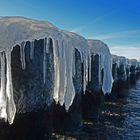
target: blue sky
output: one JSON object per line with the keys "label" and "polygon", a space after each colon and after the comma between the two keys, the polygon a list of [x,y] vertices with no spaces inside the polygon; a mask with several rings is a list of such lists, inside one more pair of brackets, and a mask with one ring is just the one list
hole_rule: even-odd
{"label": "blue sky", "polygon": [[103,41],[108,44],[112,53],[126,56],[130,58],[136,58],[140,60],[140,0],[10,0],[12,1],[6,0],[0,0],[0,16],[24,16],[37,19],[45,20],[49,21],[58,27],[67,30],[75,32],[87,38],[92,38],[99,39]]}

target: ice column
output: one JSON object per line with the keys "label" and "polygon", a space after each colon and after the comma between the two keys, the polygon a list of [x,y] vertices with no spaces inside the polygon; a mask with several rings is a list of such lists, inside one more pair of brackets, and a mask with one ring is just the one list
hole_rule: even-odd
{"label": "ice column", "polygon": [[60,78],[60,74],[58,73],[60,73],[59,68],[59,62],[58,53],[58,49],[57,45],[56,40],[53,39],[53,47],[54,61],[54,92],[53,97],[56,102],[57,103],[58,103],[59,93]]}
{"label": "ice column", "polygon": [[0,118],[3,118],[6,122],[7,120],[6,105],[7,101],[6,94],[6,75],[5,71],[6,69],[5,60],[5,56],[4,52],[2,52],[0,53],[1,67],[1,82],[0,97]]}
{"label": "ice column", "polygon": [[12,124],[15,116],[16,110],[16,109],[13,96],[13,86],[12,82],[11,67],[11,52],[9,51],[10,52],[6,52],[6,69],[7,67],[6,72],[6,81],[7,79],[6,84],[6,90],[7,102],[7,106],[6,108],[7,112],[7,116],[9,124]]}
{"label": "ice column", "polygon": [[73,75],[73,72],[72,67],[73,69],[72,65],[73,67],[73,50],[74,52],[71,42],[67,42],[65,48],[66,48],[66,52],[67,56],[65,57],[66,61],[66,79],[67,77],[66,81],[67,79],[66,86],[65,101],[65,108],[67,112],[69,108],[72,104],[75,96],[75,89],[73,83],[73,77],[72,79]]}
{"label": "ice column", "polygon": [[65,94],[66,90],[67,79],[66,74],[66,57],[65,53],[66,49],[66,42],[64,41],[60,41],[58,42],[59,54],[59,58],[60,62],[59,60],[60,68],[59,66],[60,70],[60,79],[61,83],[60,81],[59,94],[59,101],[60,105],[63,105],[64,103]]}

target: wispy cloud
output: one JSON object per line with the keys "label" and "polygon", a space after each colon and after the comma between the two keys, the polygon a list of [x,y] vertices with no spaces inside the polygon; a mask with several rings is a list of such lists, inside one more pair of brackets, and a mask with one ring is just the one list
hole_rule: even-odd
{"label": "wispy cloud", "polygon": [[140,29],[136,29],[134,30],[129,30],[123,31],[112,33],[110,33],[102,35],[97,36],[93,37],[96,39],[107,40],[114,39],[123,38],[134,35],[140,35]]}
{"label": "wispy cloud", "polygon": [[98,17],[93,20],[84,25],[82,25],[71,30],[71,32],[75,32],[76,33],[80,32],[92,24],[97,22],[97,21],[101,20],[101,17]]}
{"label": "wispy cloud", "polygon": [[136,43],[134,44],[122,45],[114,46],[110,47],[110,50],[112,54],[115,54],[120,56],[124,56],[131,59],[135,59],[140,60],[140,43]]}
{"label": "wispy cloud", "polygon": [[105,14],[103,15],[95,18],[89,22],[83,25],[77,27],[71,30],[71,32],[73,32],[78,33],[82,31],[89,26],[97,22],[102,20],[107,16],[112,14],[114,12],[109,12],[111,13]]}

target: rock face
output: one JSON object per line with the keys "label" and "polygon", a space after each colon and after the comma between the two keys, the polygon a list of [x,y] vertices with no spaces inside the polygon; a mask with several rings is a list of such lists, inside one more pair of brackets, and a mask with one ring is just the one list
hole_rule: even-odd
{"label": "rock face", "polygon": [[52,96],[54,84],[53,80],[54,76],[53,59],[52,40],[50,43],[50,48],[49,46],[50,53],[46,55],[46,59],[45,63],[46,67],[46,72],[45,83],[44,85],[43,76],[43,62],[44,44],[44,39],[37,41],[34,42],[34,55],[33,59],[30,59],[30,52],[31,46],[30,42],[27,42],[25,46],[26,69],[22,69],[21,63],[20,60],[20,47],[18,46],[14,47],[13,51],[12,52],[12,70],[14,93],[14,97],[16,105],[17,111],[17,113],[25,113],[30,112],[34,110],[38,110],[44,108],[52,104],[53,98],[53,94]]}

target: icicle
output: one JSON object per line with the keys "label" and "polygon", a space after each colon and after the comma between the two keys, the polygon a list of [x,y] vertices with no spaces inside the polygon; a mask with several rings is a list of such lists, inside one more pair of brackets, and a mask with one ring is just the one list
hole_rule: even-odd
{"label": "icicle", "polygon": [[0,97],[0,118],[3,118],[5,121],[6,123],[7,119],[6,106],[7,101],[6,94],[6,84],[5,86],[6,82],[5,67],[6,66],[5,63],[5,56],[3,51],[2,53],[0,53],[1,67],[1,82]]}
{"label": "icicle", "polygon": [[85,94],[87,83],[88,85],[89,78],[89,74],[88,76],[89,71],[88,73],[89,65],[89,59],[88,61],[89,58],[87,49],[84,53],[83,51],[83,57],[82,55],[83,59],[83,90]]}
{"label": "icicle", "polygon": [[83,54],[83,90],[84,94],[86,90],[86,59],[84,53]]}
{"label": "icicle", "polygon": [[89,69],[88,60],[88,51],[86,51],[86,59],[85,57],[86,61],[86,86],[88,83],[88,67]]}
{"label": "icicle", "polygon": [[60,75],[59,72],[60,74],[59,68],[59,64],[58,55],[57,57],[58,51],[57,53],[58,50],[56,42],[57,41],[53,39],[53,47],[54,61],[54,92],[53,97],[57,104],[58,103],[59,93],[59,89],[60,79]]}
{"label": "icicle", "polygon": [[72,65],[73,77],[75,76],[75,58],[76,60],[75,56],[76,58],[75,53],[75,48],[73,51],[73,65]]}
{"label": "icicle", "polygon": [[102,89],[104,94],[109,93],[111,93],[113,80],[112,75],[112,63],[111,54],[105,54],[104,57],[103,61],[104,59],[104,72],[103,76],[104,74],[103,80]]}
{"label": "icicle", "polygon": [[71,42],[67,42],[65,47],[67,56],[65,57],[66,61],[66,75],[67,81],[66,86],[65,101],[65,108],[67,112],[69,108],[72,104],[75,96],[75,89],[73,83],[72,72],[72,68],[73,58],[72,60],[73,56],[73,49],[74,49],[71,44]]}
{"label": "icicle", "polygon": [[9,124],[12,124],[15,116],[16,110],[16,109],[13,97],[13,87],[12,82],[11,67],[11,52],[6,52],[6,67],[7,65],[6,69],[7,67],[6,75],[7,79],[6,86],[7,103],[7,112],[8,120]]}
{"label": "icicle", "polygon": [[43,79],[45,85],[46,79],[46,38],[44,38],[44,49],[43,56],[44,54],[43,59]]}
{"label": "icicle", "polygon": [[31,41],[30,52],[30,59],[33,60],[34,56],[34,41]]}
{"label": "icicle", "polygon": [[[64,101],[66,90],[67,79],[66,74],[66,54],[65,56],[66,50],[66,45],[65,41],[59,41],[58,47],[59,49],[59,55],[60,69],[60,79],[61,83],[60,81],[59,94],[59,102],[61,106],[64,104]],[[62,50],[63,47],[63,52]]]}
{"label": "icicle", "polygon": [[88,78],[89,76],[88,82],[92,81],[91,80],[91,56],[90,51],[88,57],[88,63],[89,71],[89,75]]}
{"label": "icicle", "polygon": [[25,69],[26,68],[25,55],[25,47],[26,43],[24,42],[22,42],[20,46],[20,57],[21,61],[22,69]]}

